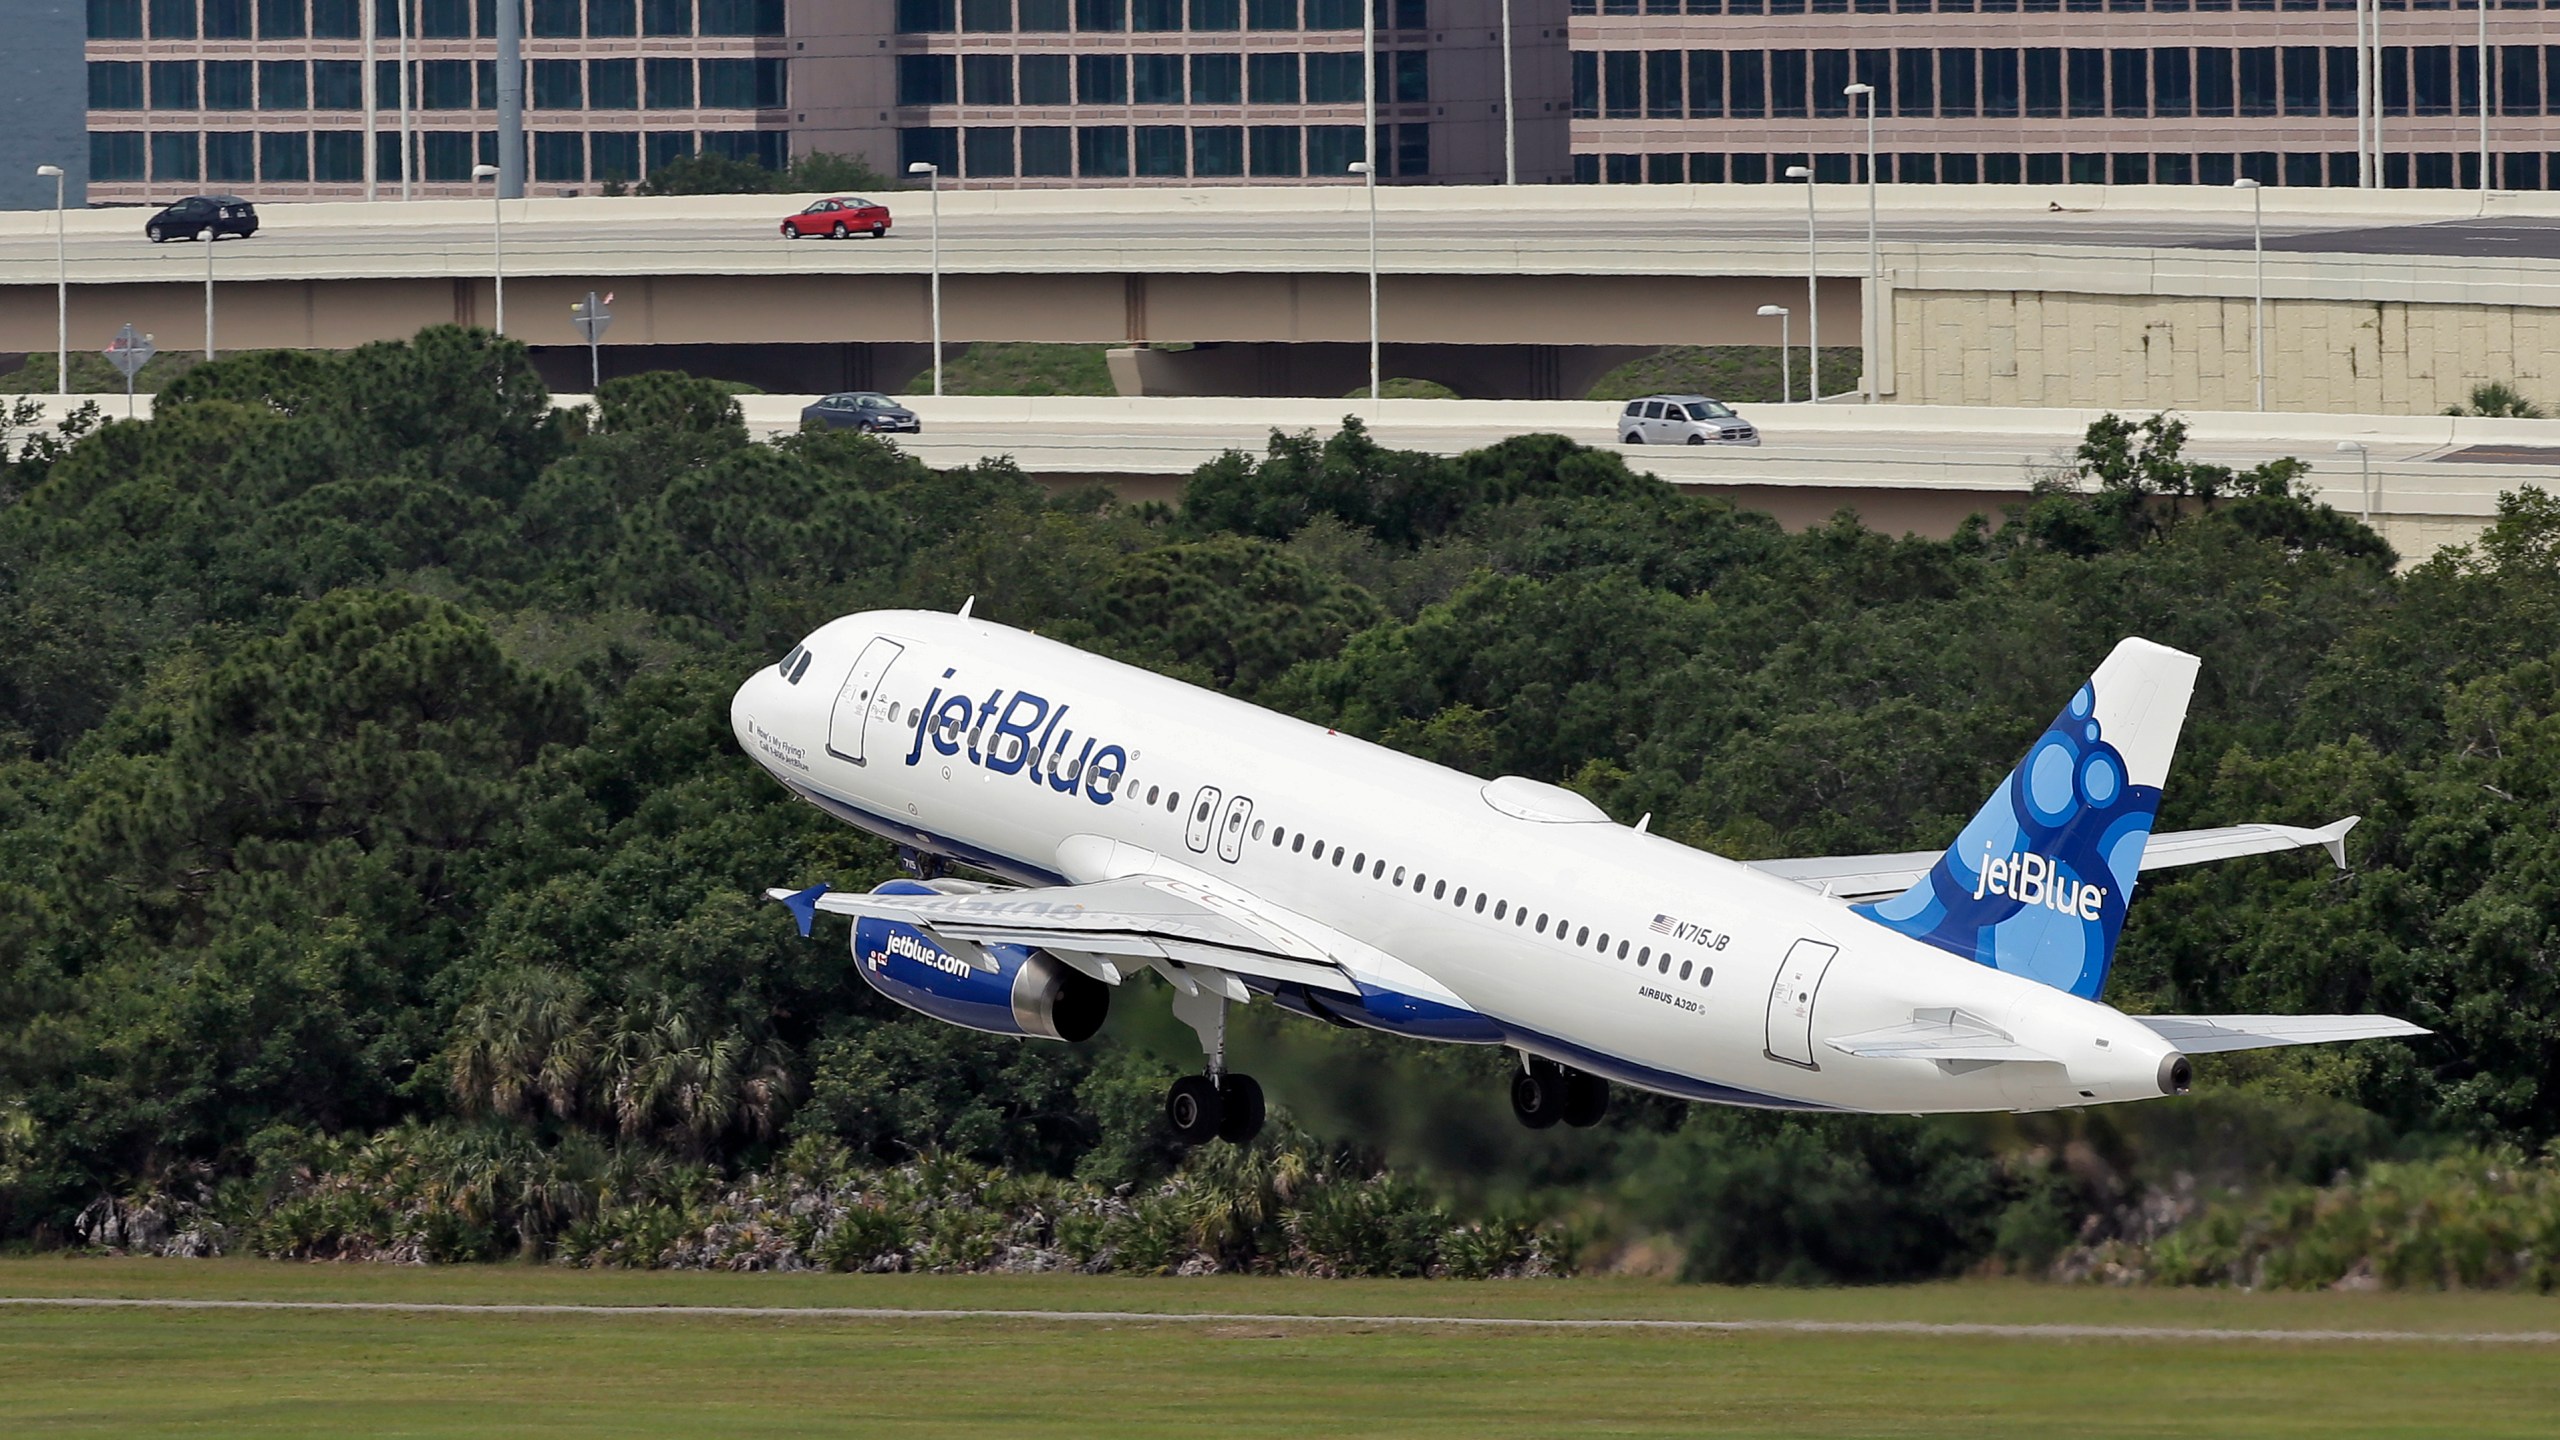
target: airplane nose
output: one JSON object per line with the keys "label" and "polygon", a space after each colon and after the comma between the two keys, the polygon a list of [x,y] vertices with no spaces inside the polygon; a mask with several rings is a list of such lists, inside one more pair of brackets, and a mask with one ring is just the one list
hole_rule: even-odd
{"label": "airplane nose", "polygon": [[760,669],[748,678],[734,694],[731,707],[731,716],[733,733],[742,749],[752,756],[756,752],[749,733],[757,701],[763,694],[767,683],[772,677],[769,670]]}

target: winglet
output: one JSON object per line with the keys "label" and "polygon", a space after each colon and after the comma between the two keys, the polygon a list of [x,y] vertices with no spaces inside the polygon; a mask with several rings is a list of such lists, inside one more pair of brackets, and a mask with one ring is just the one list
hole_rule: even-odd
{"label": "winglet", "polygon": [[2337,868],[2344,871],[2347,867],[2344,851],[2345,836],[2360,822],[2361,817],[2351,815],[2317,830],[2316,836]]}
{"label": "winglet", "polygon": [[805,938],[811,934],[819,899],[832,888],[824,881],[811,887],[777,897],[790,910],[797,923],[800,935]]}

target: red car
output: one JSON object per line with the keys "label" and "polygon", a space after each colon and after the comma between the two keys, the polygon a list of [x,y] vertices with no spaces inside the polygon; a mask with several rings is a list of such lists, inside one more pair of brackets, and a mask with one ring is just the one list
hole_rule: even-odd
{"label": "red car", "polygon": [[817,201],[801,212],[785,218],[779,226],[784,239],[820,235],[843,239],[856,232],[864,232],[876,239],[885,236],[892,223],[888,208],[871,200],[857,197],[832,197]]}

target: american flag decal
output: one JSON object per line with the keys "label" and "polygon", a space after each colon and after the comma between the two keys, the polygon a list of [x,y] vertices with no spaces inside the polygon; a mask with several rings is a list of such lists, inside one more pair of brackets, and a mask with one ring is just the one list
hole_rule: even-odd
{"label": "american flag decal", "polygon": [[1675,923],[1672,917],[1666,915],[1658,914],[1654,917],[1651,927],[1653,932],[1666,934],[1671,933]]}

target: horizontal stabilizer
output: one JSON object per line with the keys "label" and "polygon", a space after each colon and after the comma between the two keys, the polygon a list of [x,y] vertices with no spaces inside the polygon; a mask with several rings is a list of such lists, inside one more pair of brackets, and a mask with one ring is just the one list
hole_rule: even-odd
{"label": "horizontal stabilizer", "polygon": [[2426,1028],[2385,1015],[2260,1015],[2170,1016],[2131,1016],[2185,1053],[2200,1054],[2429,1034]]}
{"label": "horizontal stabilizer", "polygon": [[[2361,817],[2349,816],[2320,828],[2257,823],[2152,835],[2141,858],[2140,873],[2250,855],[2321,846],[2339,868],[2345,868],[2344,839]],[[1744,862],[1751,868],[1786,879],[1836,899],[1856,903],[1900,894],[1928,872],[1942,854],[1934,850],[1855,856],[1800,857]]]}
{"label": "horizontal stabilizer", "polygon": [[2055,1057],[2016,1043],[2009,1035],[1959,1010],[1919,1011],[1911,1023],[1826,1040],[1830,1047],[1850,1055],[1875,1058],[1907,1058],[1951,1062],[2058,1062]]}

